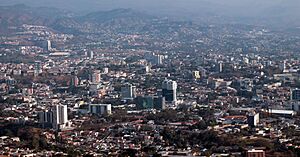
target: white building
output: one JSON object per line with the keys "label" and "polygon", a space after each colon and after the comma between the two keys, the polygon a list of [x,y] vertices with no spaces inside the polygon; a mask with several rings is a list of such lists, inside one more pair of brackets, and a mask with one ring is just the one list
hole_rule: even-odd
{"label": "white building", "polygon": [[58,129],[64,128],[67,125],[68,121],[68,116],[67,105],[56,105],[55,107],[54,105],[52,112],[53,110],[53,128],[57,130]]}
{"label": "white building", "polygon": [[47,40],[47,50],[50,51],[52,50],[52,45],[50,40]]}
{"label": "white building", "polygon": [[94,57],[94,53],[95,52],[91,51],[88,53],[88,57],[89,59],[93,59]]}
{"label": "white building", "polygon": [[89,113],[101,115],[108,115],[112,114],[112,109],[111,104],[90,104],[89,107]]}

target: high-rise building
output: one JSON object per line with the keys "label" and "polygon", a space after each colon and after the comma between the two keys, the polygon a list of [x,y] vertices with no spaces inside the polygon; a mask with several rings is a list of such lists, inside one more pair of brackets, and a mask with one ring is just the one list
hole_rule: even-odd
{"label": "high-rise building", "polygon": [[164,56],[162,55],[156,54],[152,52],[148,52],[146,53],[145,54],[145,59],[149,61],[150,62],[152,63],[150,64],[158,65],[163,64]]}
{"label": "high-rise building", "polygon": [[36,61],[34,65],[34,75],[37,76],[42,73],[42,66],[40,61]]}
{"label": "high-rise building", "polygon": [[292,89],[291,92],[291,100],[298,101],[300,101],[300,89],[299,89],[295,88],[297,89]]}
{"label": "high-rise building", "polygon": [[218,62],[218,66],[217,69],[218,67],[218,72],[221,73],[223,72],[223,63],[221,61],[219,64]]}
{"label": "high-rise building", "polygon": [[252,113],[247,116],[247,121],[249,126],[254,127],[258,125],[259,121],[259,113]]}
{"label": "high-rise building", "polygon": [[53,112],[51,111],[46,110],[46,111],[39,112],[38,114],[39,118],[39,122],[43,128],[52,128],[53,118],[54,120],[53,116]]}
{"label": "high-rise building", "polygon": [[193,71],[192,73],[193,79],[200,79],[201,77],[200,71]]}
{"label": "high-rise building", "polygon": [[158,65],[162,64],[163,62],[164,57],[161,55],[154,55],[154,63]]}
{"label": "high-rise building", "polygon": [[279,67],[281,71],[285,73],[290,71],[288,69],[287,66],[287,62],[285,59],[280,65]]}
{"label": "high-rise building", "polygon": [[89,113],[101,115],[108,115],[112,114],[112,109],[111,104],[90,104],[89,107]]}
{"label": "high-rise building", "polygon": [[95,52],[92,51],[88,52],[88,57],[89,59],[93,59],[94,57],[94,53]]}
{"label": "high-rise building", "polygon": [[152,109],[154,107],[154,103],[153,98],[152,96],[139,96],[135,99],[136,103],[137,109]]}
{"label": "high-rise building", "polygon": [[47,40],[47,49],[48,51],[52,51],[52,45],[50,40]]}
{"label": "high-rise building", "polygon": [[109,70],[106,66],[103,70],[104,75],[105,74],[108,74],[109,72]]}
{"label": "high-rise building", "polygon": [[96,84],[101,82],[101,72],[99,70],[95,70],[91,75],[90,79],[92,83],[96,83]]}
{"label": "high-rise building", "polygon": [[136,96],[136,87],[129,83],[124,84],[121,88],[121,95],[122,99],[126,100],[127,99],[134,99]]}
{"label": "high-rise building", "polygon": [[159,96],[140,96],[136,97],[135,102],[138,110],[139,109],[151,109],[164,110],[165,108],[165,97]]}
{"label": "high-rise building", "polygon": [[73,76],[71,82],[70,86],[75,87],[77,87],[79,83],[79,80],[77,76]]}
{"label": "high-rise building", "polygon": [[39,122],[42,126],[44,128],[52,128],[56,130],[63,129],[66,125],[67,127],[68,120],[68,116],[67,105],[55,105],[55,106],[50,109],[52,110],[48,110],[44,111],[38,113],[39,118]]}
{"label": "high-rise building", "polygon": [[145,73],[149,73],[151,68],[149,65],[147,65],[143,68],[145,69]]}
{"label": "high-rise building", "polygon": [[177,85],[176,81],[168,80],[167,79],[163,81],[162,86],[162,96],[166,98],[164,99],[168,102],[176,102],[177,100]]}
{"label": "high-rise building", "polygon": [[60,129],[64,128],[68,122],[68,116],[67,105],[59,105],[61,104],[54,106],[52,110],[53,112],[53,128],[57,130]]}
{"label": "high-rise building", "polygon": [[166,108],[165,103],[165,97],[159,96],[155,96],[153,97],[154,101],[153,99],[154,107],[155,109],[160,110],[164,110]]}

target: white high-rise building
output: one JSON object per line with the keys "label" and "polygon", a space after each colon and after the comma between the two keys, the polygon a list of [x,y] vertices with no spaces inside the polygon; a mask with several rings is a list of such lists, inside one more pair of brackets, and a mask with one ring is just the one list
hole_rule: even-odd
{"label": "white high-rise building", "polygon": [[218,71],[219,73],[223,72],[223,63],[221,61],[218,65]]}
{"label": "white high-rise building", "polygon": [[104,75],[105,74],[108,74],[109,72],[109,70],[106,66],[103,70]]}
{"label": "white high-rise building", "polygon": [[121,95],[122,99],[126,100],[127,99],[132,99],[136,97],[136,87],[129,83],[127,83],[122,87],[121,88]]}
{"label": "white high-rise building", "polygon": [[94,57],[94,52],[92,51],[91,50],[88,54],[89,59],[93,59]]}
{"label": "white high-rise building", "polygon": [[47,40],[47,50],[50,51],[52,50],[52,45],[50,40]]}
{"label": "white high-rise building", "polygon": [[53,128],[57,130],[57,129],[61,129],[61,128],[65,127],[68,121],[68,116],[67,105],[56,105],[55,107],[54,105],[52,112],[53,110]]}
{"label": "white high-rise building", "polygon": [[162,86],[162,96],[166,98],[164,99],[168,102],[176,102],[177,100],[177,85],[176,81],[168,80],[167,79],[163,81]]}
{"label": "white high-rise building", "polygon": [[112,114],[112,109],[111,104],[90,104],[89,107],[89,113],[101,115],[108,115]]}

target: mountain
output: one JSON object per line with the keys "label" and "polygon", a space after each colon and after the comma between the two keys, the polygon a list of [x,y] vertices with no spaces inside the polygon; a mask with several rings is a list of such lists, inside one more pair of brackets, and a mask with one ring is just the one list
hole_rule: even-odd
{"label": "mountain", "polygon": [[24,24],[45,25],[50,25],[55,22],[58,18],[64,18],[72,15],[68,12],[62,11],[58,9],[42,7],[36,8],[29,7],[25,5],[16,5],[12,6],[4,6],[0,7],[0,32],[5,33],[10,31],[9,27],[19,26]]}
{"label": "mountain", "polygon": [[86,15],[76,17],[74,13],[68,12],[53,8],[39,7],[37,8],[33,7],[29,7],[25,5],[15,5],[13,6],[6,6],[0,7],[0,32],[5,33],[9,32],[9,27],[20,26],[24,24],[42,25],[50,27],[58,31],[69,33],[76,33],[85,32],[86,30],[91,31],[91,29],[96,29],[103,26],[109,27],[116,26],[115,29],[134,29],[135,25],[140,25],[151,20],[155,19],[155,17],[135,11],[131,9],[116,9],[108,11],[103,11],[93,12]]}
{"label": "mountain", "polygon": [[256,25],[264,25],[277,28],[292,28],[300,26],[300,16],[299,12],[300,4],[300,0],[187,0],[113,0],[41,0],[0,0],[0,5],[9,5],[21,3],[24,3],[31,6],[46,6],[69,10],[76,12],[83,13],[81,12],[89,13],[101,10],[113,10],[119,8],[130,8],[158,16],[167,16],[176,19],[185,19],[208,24],[223,24],[234,23]]}
{"label": "mountain", "polygon": [[126,9],[120,8],[122,9],[116,9],[108,11],[103,11],[93,12],[81,17],[77,18],[80,22],[86,22],[101,23],[110,21],[118,19],[143,20],[154,18],[152,16],[139,12],[135,11],[131,9]]}

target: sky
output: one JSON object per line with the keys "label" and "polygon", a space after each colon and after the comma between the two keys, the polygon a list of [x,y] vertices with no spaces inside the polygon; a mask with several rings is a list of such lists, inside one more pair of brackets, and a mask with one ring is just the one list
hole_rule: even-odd
{"label": "sky", "polygon": [[96,11],[110,10],[120,8],[131,8],[139,11],[143,11],[152,14],[166,16],[170,16],[194,19],[208,19],[215,16],[219,16],[226,20],[233,19],[253,23],[268,23],[272,24],[275,23],[283,25],[298,25],[297,19],[300,22],[300,0],[0,0],[0,5],[25,4],[31,6],[43,6],[59,8],[79,13],[86,13]]}

